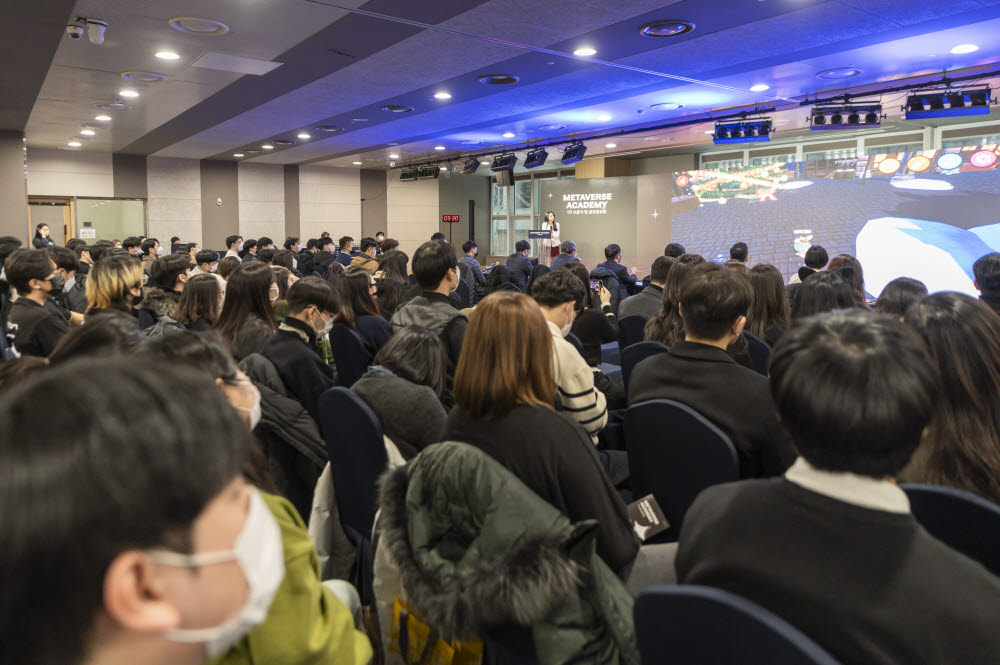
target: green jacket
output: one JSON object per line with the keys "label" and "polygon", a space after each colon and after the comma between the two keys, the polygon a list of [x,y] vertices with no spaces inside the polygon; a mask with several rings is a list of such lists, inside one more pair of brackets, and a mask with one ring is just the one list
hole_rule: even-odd
{"label": "green jacket", "polygon": [[488,629],[515,626],[531,627],[539,665],[590,664],[613,665],[639,665],[632,613],[633,601],[626,588],[595,552],[594,521],[574,523],[524,485],[514,474],[480,450],[462,443],[447,442],[430,446],[407,465],[389,472],[382,478],[380,536],[398,570],[408,602],[424,621],[440,632],[443,639],[475,639]]}

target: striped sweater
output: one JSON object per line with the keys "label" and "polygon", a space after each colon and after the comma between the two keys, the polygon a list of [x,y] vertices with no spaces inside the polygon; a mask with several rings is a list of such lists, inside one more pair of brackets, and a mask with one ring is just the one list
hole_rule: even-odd
{"label": "striped sweater", "polygon": [[572,344],[564,339],[558,326],[551,322],[547,322],[553,338],[554,352],[554,370],[560,406],[560,410],[571,416],[584,428],[596,445],[599,433],[607,422],[606,397],[594,386],[594,369],[590,367]]}

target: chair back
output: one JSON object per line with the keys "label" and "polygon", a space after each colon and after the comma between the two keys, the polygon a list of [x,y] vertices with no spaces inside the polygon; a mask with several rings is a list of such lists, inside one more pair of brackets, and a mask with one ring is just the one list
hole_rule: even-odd
{"label": "chair back", "polygon": [[363,339],[359,333],[345,324],[337,323],[333,327],[330,333],[330,342],[337,373],[336,385],[347,388],[351,387],[364,374],[372,359],[371,355],[365,347]]}
{"label": "chair back", "polygon": [[771,348],[765,341],[754,335],[744,330],[743,335],[747,341],[749,357],[757,372],[766,376],[769,374],[769,366],[771,354]]}
{"label": "chair back", "polygon": [[582,342],[579,337],[572,333],[568,333],[565,337],[566,341],[570,342],[582,357],[584,354],[584,348]]}
{"label": "chair back", "polygon": [[950,487],[921,484],[902,484],[902,488],[909,498],[912,512],[917,521],[933,536],[953,549],[978,562],[995,575],[1000,576],[1000,506],[969,492]]}
{"label": "chair back", "polygon": [[640,315],[629,315],[618,320],[619,330],[619,344],[622,351],[629,346],[643,341],[644,337],[644,329],[648,319]]}
{"label": "chair back", "polygon": [[669,353],[669,347],[659,342],[653,341],[641,341],[639,342],[622,348],[620,354],[623,384],[627,395],[631,372],[639,362],[649,357],[662,353]]}
{"label": "chair back", "polygon": [[720,589],[695,585],[649,587],[640,593],[633,608],[641,660],[644,665],[778,665],[839,665],[836,660],[812,640],[782,618],[744,598]]}
{"label": "chair back", "polygon": [[629,462],[633,495],[636,499],[653,493],[671,527],[658,537],[658,541],[676,540],[688,508],[702,490],[712,485],[739,480],[739,463],[736,451],[728,436],[690,407],[675,401],[658,399],[632,405],[625,411],[624,430]]}

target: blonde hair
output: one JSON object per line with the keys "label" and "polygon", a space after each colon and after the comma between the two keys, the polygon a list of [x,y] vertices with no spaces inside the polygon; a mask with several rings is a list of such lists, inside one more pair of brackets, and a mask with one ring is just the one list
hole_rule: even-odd
{"label": "blonde hair", "polygon": [[88,314],[93,310],[116,309],[127,312],[132,311],[130,290],[142,287],[142,265],[132,257],[120,256],[112,256],[98,261],[89,272],[86,283],[86,296],[89,303]]}

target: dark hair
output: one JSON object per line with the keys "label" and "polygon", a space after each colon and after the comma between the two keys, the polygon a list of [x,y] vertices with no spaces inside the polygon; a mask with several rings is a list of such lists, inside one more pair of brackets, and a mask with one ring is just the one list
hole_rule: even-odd
{"label": "dark hair", "polygon": [[376,239],[378,235],[383,235],[383,237],[386,235],[384,231],[377,231],[375,235]]}
{"label": "dark hair", "polygon": [[541,306],[550,308],[558,306],[568,302],[574,302],[578,308],[586,295],[586,289],[580,284],[580,280],[569,271],[557,270],[544,275],[537,279],[532,286],[530,294]]}
{"label": "dark hair", "polygon": [[676,260],[672,257],[663,256],[657,258],[652,265],[650,276],[650,282],[661,284],[665,283],[671,269]]}
{"label": "dark hair", "polygon": [[399,247],[399,243],[396,239],[387,238],[380,244],[380,251],[384,254],[395,249]]}
{"label": "dark hair", "polygon": [[283,244],[284,249],[291,251],[291,247],[295,245],[295,244],[299,242],[299,237],[287,236]]}
{"label": "dark hair", "polygon": [[411,287],[407,274],[407,266],[409,258],[405,253],[399,250],[391,250],[382,255],[379,267],[382,272],[382,277],[376,279],[378,287],[377,300],[381,311],[386,313],[395,312],[404,294]]}
{"label": "dark hair", "polygon": [[515,244],[515,251],[519,253],[530,249],[531,245],[527,240],[521,239],[523,240],[518,240]]}
{"label": "dark hair", "polygon": [[565,254],[570,254],[577,249],[575,242],[567,240],[561,243],[560,248],[560,253]]}
{"label": "dark hair", "polygon": [[273,241],[271,238],[264,236],[255,241],[255,246],[259,246],[262,249],[269,245],[273,245]]}
{"label": "dark hair", "polygon": [[24,296],[32,292],[29,283],[32,279],[45,281],[53,272],[52,261],[47,252],[30,249],[18,249],[9,256],[5,264],[5,268],[7,279],[20,295]]}
{"label": "dark hair", "polygon": [[328,251],[324,248],[333,244],[333,240],[328,237],[322,237],[317,240],[316,247],[321,251]]}
{"label": "dark hair", "polygon": [[330,233],[328,231],[324,231],[322,232],[321,233],[321,238],[328,238],[330,237]]}
{"label": "dark hair", "polygon": [[170,241],[172,244],[177,242],[181,239],[177,236],[172,236],[170,240]]}
{"label": "dark hair", "polygon": [[749,270],[748,277],[753,296],[747,316],[746,330],[763,340],[776,327],[788,327],[791,323],[791,314],[781,273],[775,266],[765,263],[759,263]]}
{"label": "dark hair", "polygon": [[433,240],[423,243],[416,251],[413,258],[413,274],[423,290],[435,290],[445,278],[450,270],[457,270],[457,260],[454,252],[445,241]]}
{"label": "dark hair", "polygon": [[42,222],[37,224],[34,238],[40,238],[42,237],[40,232],[43,227],[47,228],[48,227],[47,223]]}
{"label": "dark hair", "polygon": [[834,272],[823,271],[814,274],[803,280],[797,289],[792,309],[792,319],[796,322],[804,318],[817,314],[839,309],[847,309],[855,307],[855,301],[850,287],[842,276]]}
{"label": "dark hair", "polygon": [[317,248],[318,244],[318,240],[314,238],[312,238],[308,240],[306,244],[305,249],[312,249]]}
{"label": "dark hair", "polygon": [[[344,236],[339,239],[338,243],[338,247],[342,252],[346,246],[354,241],[353,237],[348,236]],[[321,245],[323,242],[321,238]]]}
{"label": "dark hair", "polygon": [[334,288],[328,281],[314,276],[309,276],[298,280],[287,289],[288,310],[290,315],[298,314],[306,308],[312,305],[317,307],[320,311],[335,313],[339,310],[338,298]]}
{"label": "dark hair", "polygon": [[294,253],[286,249],[275,251],[271,263],[272,265],[286,267],[289,271],[294,270],[293,265]]}
{"label": "dark hair", "polygon": [[167,290],[173,290],[179,276],[187,271],[191,268],[190,260],[188,256],[180,254],[173,254],[157,258],[150,267],[150,276],[152,285]]}
{"label": "dark hair", "polygon": [[270,266],[273,276],[275,284],[278,290],[278,300],[286,299],[289,286],[290,288],[289,280],[291,273],[288,269],[282,266],[277,266],[274,265]]}
{"label": "dark hair", "polygon": [[227,280],[234,270],[242,264],[236,257],[229,256],[219,259],[216,272],[222,278]]}
{"label": "dark hair", "polygon": [[534,284],[539,278],[551,272],[551,268],[543,264],[540,264],[533,267],[528,279],[525,290],[525,293],[530,294]]}
{"label": "dark hair", "polygon": [[147,238],[141,242],[140,247],[141,250],[144,255],[150,255],[151,250],[155,250],[155,246],[158,244],[158,240],[155,238]]}
{"label": "dark hair", "polygon": [[493,292],[499,290],[511,290],[508,288],[504,289],[502,285],[509,284],[514,286],[516,291],[520,290],[513,281],[513,275],[509,268],[504,265],[495,265],[492,269],[484,285],[484,294],[488,295]]}
{"label": "dark hair", "polygon": [[214,327],[229,344],[233,344],[238,334],[246,324],[249,318],[254,315],[266,323],[272,331],[277,330],[277,324],[270,301],[269,292],[273,277],[270,267],[258,261],[241,264],[234,269],[228,281],[222,309]]}
{"label": "dark hair", "polygon": [[730,259],[721,264],[725,268],[745,276],[748,274],[748,269],[746,264],[741,261]]}
{"label": "dark hair", "polygon": [[231,235],[226,238],[225,242],[228,250],[232,250],[232,246],[239,243],[240,237],[239,235]]}
{"label": "dark hair", "polygon": [[977,259],[973,266],[973,272],[977,288],[983,293],[989,295],[997,294],[1000,290],[1000,253],[990,253]]}
{"label": "dark hair", "polygon": [[434,233],[433,233],[430,239],[431,241],[435,241],[439,240],[442,241],[446,241],[446,237],[444,233],[440,232],[436,232]]}
{"label": "dark hair", "polygon": [[49,365],[56,365],[77,358],[92,358],[98,356],[121,355],[130,351],[136,345],[139,326],[137,318],[117,309],[103,309],[88,315],[84,324],[73,328],[59,342],[48,357]]}
{"label": "dark hair", "polygon": [[684,340],[684,327],[678,306],[680,299],[681,286],[684,280],[695,266],[705,263],[705,259],[698,254],[683,254],[680,258],[676,259],[668,274],[663,290],[662,309],[651,317],[644,328],[644,336],[646,340],[658,341],[668,346],[672,346],[675,342]]}
{"label": "dark hair", "polygon": [[827,250],[821,246],[817,245],[812,245],[806,252],[804,256],[804,262],[806,266],[815,270],[820,270],[828,264],[829,260],[829,256]]}
{"label": "dark hair", "polygon": [[922,476],[913,481],[953,486],[976,493],[995,503],[1000,502],[1000,318],[983,302],[960,293],[937,293],[923,299],[908,310],[904,319],[926,342],[932,364],[937,370],[940,382],[928,433],[921,447]]}
{"label": "dark hair", "polygon": [[355,329],[357,319],[364,315],[380,316],[377,303],[369,288],[372,277],[362,266],[349,266],[339,278],[335,287],[341,307],[337,315],[336,321],[344,324]]}
{"label": "dark hair", "polygon": [[41,370],[45,370],[49,365],[45,358],[37,356],[23,356],[0,362],[0,396],[28,379]]}
{"label": "dark hair", "polygon": [[737,242],[730,248],[730,259],[741,262],[746,262],[748,257],[748,252],[749,252],[747,244],[743,242]]}
{"label": "dark hair", "polygon": [[101,244],[101,240],[90,247],[90,253],[92,262],[96,265],[109,251],[113,249],[113,245],[109,245]]}
{"label": "dark hair", "polygon": [[373,248],[377,251],[380,249],[379,244],[374,238],[366,237],[361,239],[360,250],[362,252],[367,252],[367,250]]}
{"label": "dark hair", "polygon": [[883,289],[874,307],[875,311],[884,314],[903,317],[910,306],[928,295],[928,290],[925,284],[918,280],[906,277],[899,277],[889,282]]}
{"label": "dark hair", "polygon": [[241,259],[246,257],[250,252],[250,250],[258,246],[258,241],[251,238],[252,239],[246,239],[243,243],[243,249],[237,252]]}
{"label": "dark hair", "polygon": [[137,237],[131,236],[124,239],[121,244],[122,248],[126,249],[130,249],[136,247],[140,247],[141,242]]}
{"label": "dark hair", "polygon": [[409,325],[396,332],[375,355],[374,364],[386,367],[396,375],[418,385],[428,386],[440,397],[444,390],[446,359],[444,346],[439,335],[425,327],[416,325]]}
{"label": "dark hair", "polygon": [[684,246],[678,243],[668,243],[664,249],[664,256],[674,258],[678,258],[686,254]]}
{"label": "dark hair", "polygon": [[55,264],[57,269],[63,269],[68,273],[79,269],[79,262],[74,251],[66,247],[54,246],[50,246],[44,249],[49,257]]}
{"label": "dark hair", "polygon": [[780,416],[801,455],[812,465],[826,471],[853,473],[878,478],[895,475],[905,467],[919,443],[939,391],[934,369],[928,362],[925,345],[914,332],[890,317],[854,310],[831,312],[808,319],[784,334],[775,347],[770,364],[770,389]]}
{"label": "dark hair", "polygon": [[680,297],[681,315],[686,333],[707,340],[718,340],[729,332],[741,316],[746,316],[753,296],[753,292],[748,279],[718,264],[704,263],[695,267],[686,278],[681,286]]}
{"label": "dark hair", "polygon": [[846,268],[852,271],[849,276],[846,271],[842,273],[847,279],[849,285],[856,304],[862,308],[868,309],[864,286],[864,276],[861,264],[855,257],[845,254],[841,254],[830,260],[827,270],[833,272],[837,272]]}
{"label": "dark hair", "polygon": [[86,240],[79,238],[71,238],[65,242],[65,248],[70,250],[75,251],[78,246],[86,246]]}
{"label": "dark hair", "polygon": [[476,242],[472,240],[466,240],[462,245],[462,251],[467,254],[475,248],[479,248]]}
{"label": "dark hair", "polygon": [[586,267],[581,262],[571,262],[563,265],[561,269],[571,274],[579,280],[585,292],[584,298],[578,304],[578,310],[582,311],[582,309],[589,307],[596,307],[595,298],[594,294],[590,287],[590,276]]}
{"label": "dark hair", "polygon": [[220,311],[220,295],[221,289],[215,276],[202,274],[194,276],[188,280],[182,293],[174,318],[182,325],[189,327],[201,320],[213,325],[218,319]]}
{"label": "dark hair", "polygon": [[149,337],[139,349],[140,354],[152,356],[169,361],[174,365],[184,365],[205,373],[213,379],[222,379],[224,383],[239,383],[238,368],[226,344],[217,333],[210,331],[204,332],[185,331],[174,334]]}
{"label": "dark hair", "polygon": [[0,237],[0,267],[4,266],[6,260],[11,253],[22,246],[23,242],[19,239],[11,236]]}
{"label": "dark hair", "polygon": [[[191,525],[219,493],[240,474],[249,446],[248,430],[220,390],[202,373],[160,362],[137,364],[131,358],[81,359],[37,374],[8,393],[0,405],[0,422],[4,422],[5,436],[0,437],[0,498],[5,506],[15,506],[31,519],[0,519],[0,566],[5,578],[4,602],[0,606],[0,642],[6,646],[5,658],[23,665],[82,662],[88,653],[95,620],[102,609],[105,577],[110,565],[122,552],[162,547],[183,552],[192,551]],[[144,415],[141,429],[120,415],[121,396],[128,395],[129,408]],[[101,377],[80,391],[80,376]],[[59,404],[58,410],[37,408],[41,403]]]}
{"label": "dark hair", "polygon": [[206,263],[214,263],[219,260],[218,252],[210,250],[202,250],[197,253],[195,259],[196,262],[199,266]]}

